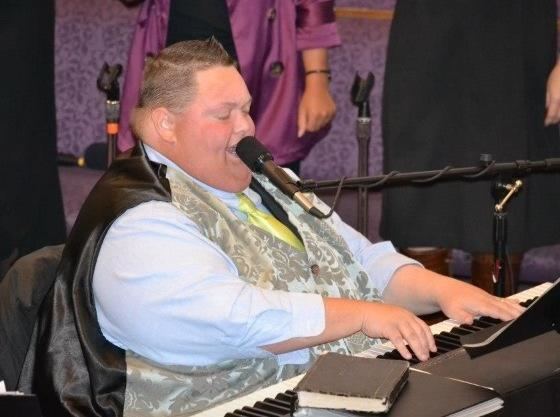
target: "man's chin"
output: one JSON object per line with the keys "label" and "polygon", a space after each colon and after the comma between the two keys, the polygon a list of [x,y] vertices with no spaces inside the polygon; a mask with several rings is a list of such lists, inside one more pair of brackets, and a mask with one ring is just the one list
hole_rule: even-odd
{"label": "man's chin", "polygon": [[224,184],[224,190],[229,192],[238,193],[243,191],[249,187],[252,178],[252,174],[251,176],[250,172],[248,176],[240,177],[230,176],[227,180],[227,184],[228,185]]}

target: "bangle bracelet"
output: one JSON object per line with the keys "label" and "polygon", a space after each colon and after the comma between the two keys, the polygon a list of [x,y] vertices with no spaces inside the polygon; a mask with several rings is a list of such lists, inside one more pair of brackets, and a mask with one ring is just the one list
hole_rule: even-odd
{"label": "bangle bracelet", "polygon": [[311,70],[305,71],[305,76],[307,76],[311,74],[326,74],[329,81],[331,80],[331,73],[330,69],[318,69],[316,70]]}

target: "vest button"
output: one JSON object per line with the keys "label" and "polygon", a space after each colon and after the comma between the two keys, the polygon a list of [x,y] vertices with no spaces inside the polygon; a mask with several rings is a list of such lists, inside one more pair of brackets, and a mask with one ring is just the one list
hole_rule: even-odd
{"label": "vest button", "polygon": [[312,265],[311,264],[310,270],[311,268],[311,272],[315,277],[319,276],[320,272],[320,267],[316,264]]}
{"label": "vest button", "polygon": [[279,61],[278,61],[271,63],[269,71],[271,76],[278,77],[283,73],[284,69],[284,65]]}
{"label": "vest button", "polygon": [[272,21],[276,19],[277,13],[275,8],[273,7],[272,7],[268,9],[266,13],[266,16],[269,21]]}

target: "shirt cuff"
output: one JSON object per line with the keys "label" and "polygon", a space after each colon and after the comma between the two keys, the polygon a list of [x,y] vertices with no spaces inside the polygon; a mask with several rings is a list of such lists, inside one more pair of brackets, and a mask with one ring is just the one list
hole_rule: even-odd
{"label": "shirt cuff", "polygon": [[[293,337],[307,337],[319,335],[325,328],[325,311],[323,299],[319,294],[305,294],[293,293],[294,297],[292,301],[294,322],[293,327]],[[279,365],[300,365],[309,362],[310,358],[310,353],[308,348],[298,350],[277,355],[277,360]]]}
{"label": "shirt cuff", "polygon": [[367,270],[373,285],[379,290],[381,295],[397,270],[406,265],[416,265],[423,268],[423,265],[417,261],[397,252],[386,254],[375,261],[375,273],[372,274],[370,269],[366,267]]}
{"label": "shirt cuff", "polygon": [[[310,337],[318,335],[325,330],[325,311],[323,299],[319,294],[299,293],[290,293],[291,315],[292,319],[289,334],[283,335],[283,340],[299,337]],[[308,348],[295,351],[277,354],[276,358],[279,365],[284,365],[288,364],[297,365],[308,363],[310,359],[310,353]],[[261,348],[255,348],[250,352],[251,356],[258,357],[265,357],[272,354]]]}
{"label": "shirt cuff", "polygon": [[299,337],[307,337],[319,335],[325,328],[325,311],[323,299],[319,294],[297,293],[291,293],[292,311],[292,330],[290,338]]}
{"label": "shirt cuff", "polygon": [[330,48],[342,45],[336,24],[337,23],[328,23],[320,26],[320,31],[317,27],[309,28],[300,28],[297,30],[296,41],[296,46],[299,51],[308,49],[325,48]]}

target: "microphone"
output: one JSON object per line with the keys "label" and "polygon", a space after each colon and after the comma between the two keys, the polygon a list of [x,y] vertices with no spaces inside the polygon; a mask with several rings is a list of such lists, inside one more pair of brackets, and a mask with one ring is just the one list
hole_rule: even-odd
{"label": "microphone", "polygon": [[95,142],[87,147],[83,156],[77,156],[65,153],[59,153],[57,156],[58,165],[65,166],[70,166],[85,167],[98,170],[105,170],[107,167],[107,144],[104,142]]}
{"label": "microphone", "polygon": [[273,162],[273,157],[265,146],[254,137],[248,136],[240,140],[236,147],[236,152],[240,159],[248,166],[251,171],[265,175],[268,179],[286,195],[297,203],[307,212],[319,218],[325,218],[326,216],[314,206],[302,192],[297,182],[293,179],[280,167]]}
{"label": "microphone", "polygon": [[58,153],[57,156],[57,162],[59,166],[70,166],[85,167],[86,165],[85,158],[83,157],[79,157],[72,154],[64,153]]}

